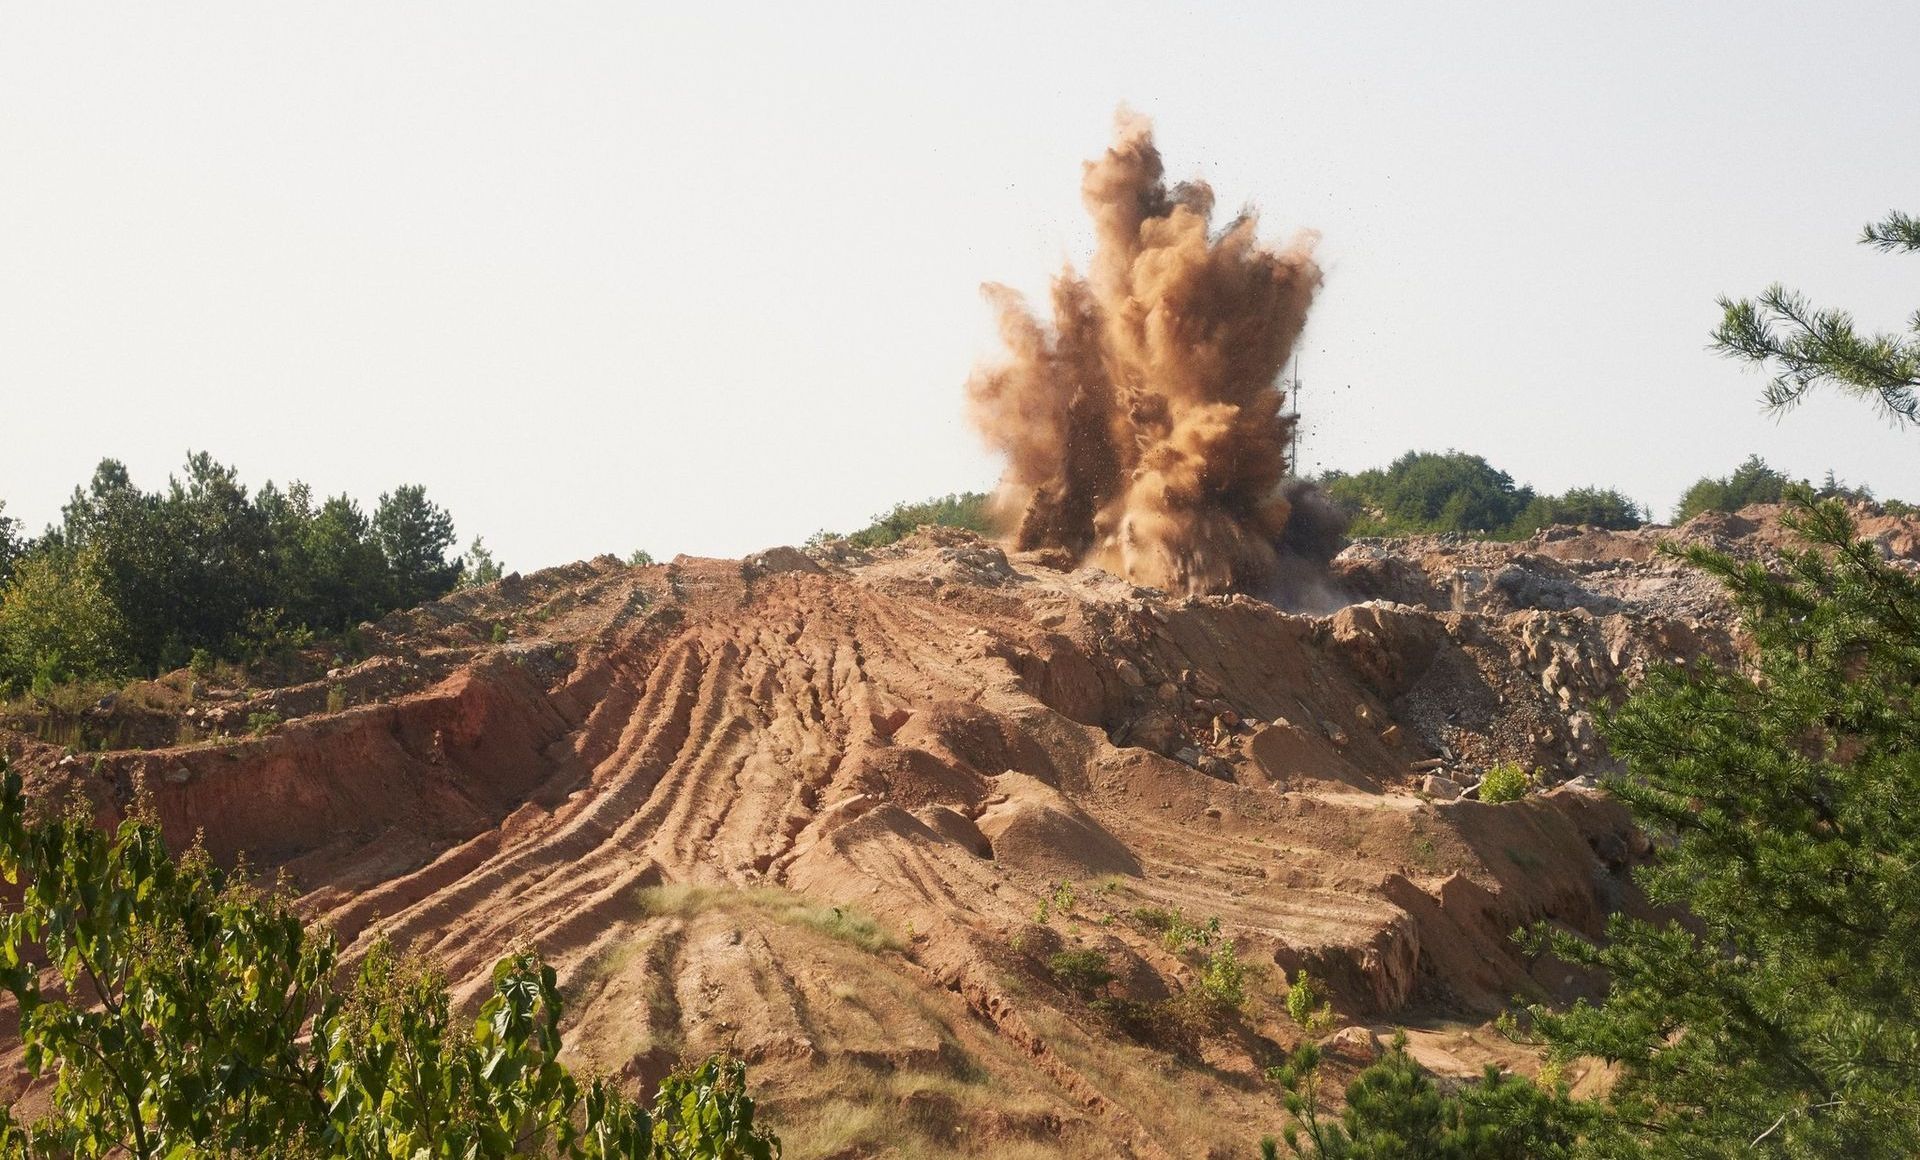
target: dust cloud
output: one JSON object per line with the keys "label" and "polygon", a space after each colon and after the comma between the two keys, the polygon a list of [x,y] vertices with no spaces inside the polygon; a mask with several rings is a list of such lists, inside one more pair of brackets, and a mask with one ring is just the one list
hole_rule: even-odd
{"label": "dust cloud", "polygon": [[1267,595],[1291,588],[1337,549],[1345,524],[1337,510],[1286,476],[1293,425],[1278,381],[1323,278],[1312,253],[1316,235],[1302,232],[1281,248],[1261,243],[1250,208],[1213,232],[1214,192],[1202,181],[1168,185],[1148,120],[1122,110],[1110,149],[1083,168],[1082,199],[1096,226],[1096,251],[1085,275],[1069,267],[1052,281],[1050,322],[1044,322],[1018,293],[995,283],[983,288],[998,317],[1006,358],[977,369],[967,385],[972,416],[988,442],[1008,460],[995,502],[1020,549],[1057,547],[1144,585],[1187,594],[1241,591]]}

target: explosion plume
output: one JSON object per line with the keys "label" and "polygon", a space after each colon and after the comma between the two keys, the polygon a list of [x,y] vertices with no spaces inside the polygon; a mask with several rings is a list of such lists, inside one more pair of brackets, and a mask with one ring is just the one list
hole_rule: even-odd
{"label": "explosion plume", "polygon": [[[995,283],[982,288],[996,310],[1007,359],[978,369],[967,384],[973,417],[989,443],[1008,458],[996,503],[1014,524],[1017,548],[1059,547],[1146,585],[1181,593],[1270,590],[1281,578],[1283,553],[1291,540],[1326,542],[1325,505],[1297,504],[1298,487],[1283,487],[1294,418],[1284,413],[1278,377],[1295,344],[1321,277],[1307,232],[1278,249],[1260,243],[1251,209],[1210,233],[1214,195],[1203,181],[1168,185],[1148,120],[1122,110],[1111,148],[1083,168],[1082,199],[1096,226],[1097,248],[1085,276],[1068,267],[1052,281],[1052,323],[1043,324],[1018,293]],[[1288,527],[1297,508],[1304,526]]]}

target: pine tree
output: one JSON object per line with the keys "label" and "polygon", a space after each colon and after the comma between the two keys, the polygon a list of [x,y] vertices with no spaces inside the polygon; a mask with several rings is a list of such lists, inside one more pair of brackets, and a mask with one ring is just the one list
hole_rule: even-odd
{"label": "pine tree", "polygon": [[1658,836],[1664,851],[1640,875],[1650,899],[1686,916],[1650,921],[1614,916],[1602,945],[1543,928],[1530,937],[1567,960],[1605,969],[1611,982],[1603,1003],[1531,1012],[1557,1058],[1595,1056],[1619,1065],[1605,1156],[1910,1156],[1920,1123],[1920,753],[1920,577],[1882,559],[1873,544],[1860,541],[1842,504],[1802,499],[1786,522],[1811,545],[1776,572],[1695,546],[1676,553],[1723,581],[1741,613],[1755,650],[1739,667],[1658,670],[1606,725],[1608,744],[1629,770],[1612,788]]}
{"label": "pine tree", "polygon": [[455,587],[460,575],[460,561],[447,559],[446,553],[455,541],[451,515],[428,499],[421,485],[404,485],[381,497],[373,518],[374,535],[387,559],[393,599],[398,607],[407,608],[444,595]]}
{"label": "pine tree", "polygon": [[[1672,909],[1660,922],[1615,915],[1601,944],[1541,926],[1527,941],[1608,974],[1604,1001],[1531,1013],[1557,1059],[1594,1055],[1619,1067],[1591,1152],[1607,1156],[1911,1156],[1920,1132],[1920,759],[1920,575],[1885,561],[1872,543],[1860,541],[1844,505],[1801,485],[1781,488],[1797,510],[1783,521],[1809,545],[1772,568],[1696,547],[1668,550],[1720,579],[1738,608],[1753,648],[1737,666],[1659,669],[1603,728],[1611,750],[1629,770],[1612,788],[1661,841],[1639,878],[1653,902]],[[1859,335],[1843,311],[1817,311],[1777,285],[1756,302],[1728,302],[1715,341],[1723,353],[1773,367],[1766,402],[1783,409],[1820,384],[1874,399],[1897,422],[1920,421],[1920,312],[1913,317],[1913,337]],[[1887,252],[1920,252],[1920,220],[1896,213],[1866,229],[1861,241]],[[1782,482],[1755,458],[1728,480],[1701,480],[1682,509],[1711,490],[1734,492]]]}

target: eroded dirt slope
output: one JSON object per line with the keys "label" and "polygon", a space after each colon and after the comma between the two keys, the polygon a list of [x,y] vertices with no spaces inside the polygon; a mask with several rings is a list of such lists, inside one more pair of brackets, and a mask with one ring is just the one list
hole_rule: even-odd
{"label": "eroded dirt slope", "polygon": [[[459,594],[368,629],[370,658],[316,680],[202,710],[228,718],[270,710],[285,720],[261,738],[76,758],[14,739],[37,793],[87,792],[109,818],[144,784],[174,836],[203,832],[214,854],[292,872],[312,909],[358,946],[385,935],[440,959],[469,999],[508,947],[531,943],[557,963],[570,997],[569,1048],[580,1063],[649,1084],[677,1059],[719,1049],[743,1054],[791,1155],[1236,1156],[1283,1117],[1260,1073],[1305,1034],[1283,1011],[1287,982],[1303,967],[1327,985],[1340,1016],[1335,1071],[1364,1064],[1371,1029],[1412,1024],[1423,1059],[1463,1075],[1491,1057],[1525,1068],[1525,1057],[1475,1029],[1515,993],[1569,995],[1587,982],[1519,956],[1507,933],[1540,917],[1590,931],[1632,895],[1624,873],[1645,846],[1589,776],[1607,769],[1590,717],[1654,662],[1730,654],[1729,617],[1708,587],[1650,554],[1651,535],[1551,534],[1529,544],[1359,543],[1337,562],[1334,584],[1360,601],[1323,616],[1294,615],[1243,597],[1174,600],[1038,553],[1015,557],[966,534],[929,532],[878,554],[816,559],[793,550],[631,569],[607,557]],[[1251,971],[1240,1012],[1210,1011],[1198,1001],[1203,952],[1170,949],[1166,931],[1213,921]],[[1470,799],[1477,776],[1498,759],[1540,768],[1541,792],[1498,806]],[[1048,962],[1069,949],[1099,951],[1115,980],[1077,993]]]}

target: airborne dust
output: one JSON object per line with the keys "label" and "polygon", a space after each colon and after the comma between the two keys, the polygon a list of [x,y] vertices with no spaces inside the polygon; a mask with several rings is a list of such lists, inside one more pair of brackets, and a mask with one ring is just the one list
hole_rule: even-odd
{"label": "airborne dust", "polygon": [[1052,281],[1052,322],[1043,322],[1016,291],[993,283],[983,289],[997,313],[1007,358],[977,370],[967,385],[973,418],[990,444],[1008,460],[996,500],[1019,549],[1058,547],[1143,585],[1189,594],[1241,591],[1284,598],[1308,585],[1340,542],[1344,520],[1313,488],[1286,477],[1294,417],[1285,413],[1278,378],[1297,341],[1321,278],[1309,232],[1276,249],[1259,241],[1251,209],[1212,233],[1213,191],[1201,181],[1168,185],[1148,120],[1122,110],[1112,147],[1084,167],[1082,199],[1096,226],[1097,244],[1088,273],[1065,269]]}

